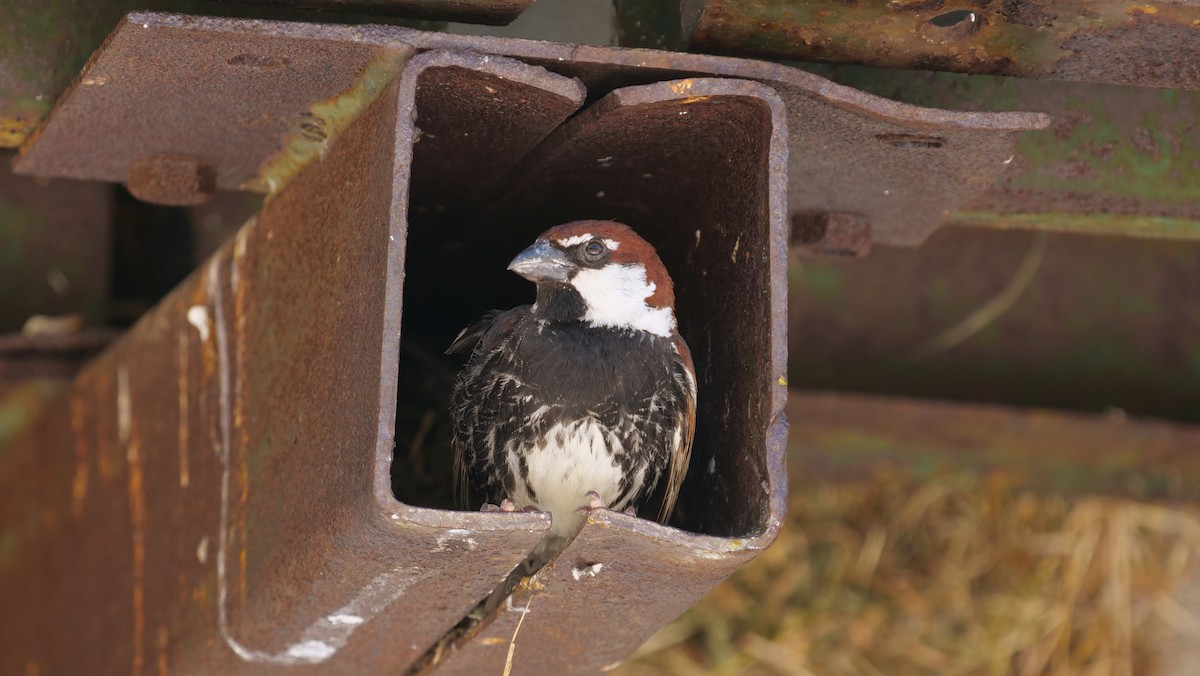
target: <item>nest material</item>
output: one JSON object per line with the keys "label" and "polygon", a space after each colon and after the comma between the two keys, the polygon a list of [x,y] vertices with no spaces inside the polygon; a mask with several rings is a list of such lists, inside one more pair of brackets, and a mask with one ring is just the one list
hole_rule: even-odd
{"label": "nest material", "polygon": [[649,641],[621,671],[627,675],[655,673],[778,674],[1104,674],[1125,675],[1153,673],[1162,630],[1192,634],[1200,645],[1200,623],[1170,597],[1172,589],[1195,570],[1200,554],[1200,521],[1193,512],[1115,498],[1047,496],[1014,487],[1001,476],[982,479],[963,473],[922,481],[907,475],[880,475],[870,480],[837,484],[803,483],[793,486],[790,516],[776,544]]}

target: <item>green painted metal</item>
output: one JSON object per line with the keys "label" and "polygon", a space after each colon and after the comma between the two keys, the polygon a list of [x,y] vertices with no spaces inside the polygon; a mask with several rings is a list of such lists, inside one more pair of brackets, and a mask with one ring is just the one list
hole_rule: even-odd
{"label": "green painted metal", "polygon": [[683,0],[682,17],[684,38],[696,50],[738,55],[1029,77],[1195,89],[1200,88],[1200,69],[1195,58],[1200,49],[1200,5],[1191,2],[1107,0],[897,0],[890,2],[847,2],[839,0]]}
{"label": "green painted metal", "polygon": [[893,70],[866,67],[801,64],[805,68],[844,84],[875,94],[918,105],[959,110],[1038,110],[1050,113],[1055,121],[1049,129],[1024,133],[1008,169],[989,190],[949,218],[952,224],[1180,239],[1200,239],[1200,92],[1149,89],[1116,85],[1043,81],[997,76]]}
{"label": "green painted metal", "polygon": [[337,96],[313,103],[307,112],[305,125],[287,136],[283,147],[263,161],[256,176],[244,184],[241,188],[269,194],[274,193],[283,188],[298,172],[324,154],[339,134],[347,128],[377,97],[396,76],[412,56],[412,49],[407,46],[395,49],[382,49],[367,63],[353,85]]}
{"label": "green painted metal", "polygon": [[134,0],[7,0],[0,4],[0,147],[16,147],[32,132],[41,118],[48,113],[56,99],[125,12],[147,3]]}

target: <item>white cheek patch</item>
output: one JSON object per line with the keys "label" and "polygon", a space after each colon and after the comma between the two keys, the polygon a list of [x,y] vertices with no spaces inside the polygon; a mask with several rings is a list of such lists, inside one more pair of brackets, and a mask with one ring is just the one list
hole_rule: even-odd
{"label": "white cheek patch", "polygon": [[645,302],[656,291],[656,284],[646,281],[645,268],[641,265],[621,265],[611,264],[599,269],[584,269],[577,272],[570,282],[579,293],[587,308],[584,319],[594,326],[635,329],[666,337],[673,333],[676,323],[671,308],[653,308]]}

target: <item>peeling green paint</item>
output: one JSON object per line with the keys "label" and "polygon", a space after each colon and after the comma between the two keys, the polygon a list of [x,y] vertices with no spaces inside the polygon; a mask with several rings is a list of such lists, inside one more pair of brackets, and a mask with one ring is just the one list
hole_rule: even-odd
{"label": "peeling green paint", "polygon": [[[5,77],[0,77],[0,147],[15,147],[24,141],[50,110],[54,102],[125,13],[147,4],[135,0],[6,0],[0,3],[0,63],[4,63]],[[165,3],[151,1],[151,6],[159,6]]]}
{"label": "peeling green paint", "polygon": [[1168,105],[1146,95],[1133,102],[1122,93],[1098,87],[1089,98],[1073,96],[1065,101],[1054,129],[1023,134],[1018,145],[1019,154],[1033,166],[1011,184],[1016,187],[1094,192],[1164,202],[1193,203],[1200,197],[1196,182],[1200,169],[1200,143],[1196,143],[1196,120],[1200,112],[1200,92],[1176,92]]}
{"label": "peeling green paint", "polygon": [[335,97],[312,104],[307,112],[298,117],[289,133],[285,136],[281,149],[270,156],[260,165],[257,175],[245,183],[241,188],[272,194],[280,190],[306,166],[321,156],[334,141],[379,95],[398,74],[414,52],[410,49],[386,49],[380,49],[364,69],[358,80],[343,92]]}
{"label": "peeling green paint", "polygon": [[49,113],[52,106],[48,98],[40,101],[18,96],[9,99],[0,111],[0,148],[10,148],[19,146],[34,130],[42,118]]}

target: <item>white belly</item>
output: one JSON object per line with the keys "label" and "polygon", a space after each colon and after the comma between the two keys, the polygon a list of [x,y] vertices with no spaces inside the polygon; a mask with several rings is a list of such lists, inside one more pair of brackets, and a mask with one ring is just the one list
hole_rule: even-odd
{"label": "white belly", "polygon": [[551,513],[553,518],[552,532],[565,536],[579,524],[585,513],[578,508],[588,503],[586,494],[593,490],[614,510],[625,509],[625,504],[611,504],[620,489],[622,473],[612,451],[620,449],[620,440],[592,419],[586,418],[568,425],[556,425],[549,429],[545,438],[526,453],[527,483],[521,481],[516,454],[510,451],[508,458],[511,470],[517,478],[514,500],[518,507],[533,506]]}

